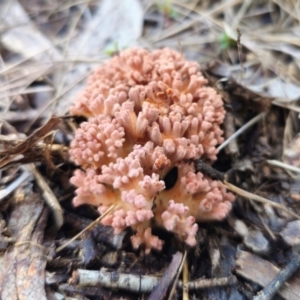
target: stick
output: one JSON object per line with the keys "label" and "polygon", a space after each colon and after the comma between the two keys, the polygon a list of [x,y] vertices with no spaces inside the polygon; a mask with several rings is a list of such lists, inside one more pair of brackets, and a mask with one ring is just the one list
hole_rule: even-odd
{"label": "stick", "polygon": [[300,255],[296,255],[288,264],[285,268],[280,271],[269,284],[254,297],[253,300],[271,300],[279,290],[293,274],[299,270],[300,266]]}

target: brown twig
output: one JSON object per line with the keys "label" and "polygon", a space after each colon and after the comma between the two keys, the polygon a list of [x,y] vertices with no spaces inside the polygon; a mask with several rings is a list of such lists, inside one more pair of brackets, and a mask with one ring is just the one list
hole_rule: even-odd
{"label": "brown twig", "polygon": [[236,276],[232,275],[231,275],[227,277],[216,278],[206,279],[200,279],[188,282],[184,284],[183,282],[182,284],[182,288],[188,288],[188,290],[196,290],[208,288],[225,286],[229,286],[234,285],[238,282]]}
{"label": "brown twig", "polygon": [[215,180],[219,180],[223,182],[224,180],[225,174],[221,172],[218,171],[207,164],[203,161],[203,160],[199,159],[195,161],[195,168],[196,172],[200,172],[210,177]]}
{"label": "brown twig", "polygon": [[242,53],[241,36],[242,36],[241,32],[239,28],[236,29],[237,33],[237,40],[238,54],[241,70],[240,76],[240,80],[241,82],[242,78],[244,71],[242,59]]}

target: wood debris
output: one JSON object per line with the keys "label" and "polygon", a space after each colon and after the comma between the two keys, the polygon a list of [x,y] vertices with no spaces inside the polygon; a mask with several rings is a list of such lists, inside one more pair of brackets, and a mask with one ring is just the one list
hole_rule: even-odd
{"label": "wood debris", "polygon": [[47,249],[42,245],[44,230],[47,223],[47,212],[44,208],[43,202],[38,194],[29,193],[25,195],[17,193],[15,197],[15,202],[9,222],[7,226],[14,232],[15,241],[8,249],[5,256],[2,267],[2,271],[0,275],[0,291],[1,299],[35,299],[36,295],[39,295],[39,299],[47,299],[44,288],[45,274],[45,268],[47,260]]}
{"label": "wood debris", "polygon": [[[280,271],[280,269],[270,262],[248,252],[244,251],[239,251],[237,259],[237,268],[236,270],[237,274],[249,280],[258,284],[263,287],[267,286],[275,277]],[[277,292],[285,299],[290,300],[294,300],[299,299],[300,289],[300,276],[296,276],[292,280],[285,283],[285,280],[282,281],[282,288]],[[257,300],[260,299],[268,299],[266,298],[259,298],[258,296]],[[296,264],[298,268],[300,264]],[[293,260],[291,263],[294,264]]]}

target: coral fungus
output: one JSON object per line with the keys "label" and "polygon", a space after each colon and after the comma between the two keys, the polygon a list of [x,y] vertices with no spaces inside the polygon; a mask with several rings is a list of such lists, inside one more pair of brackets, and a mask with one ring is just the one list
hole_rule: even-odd
{"label": "coral fungus", "polygon": [[[116,209],[102,220],[102,224],[114,227],[116,234],[130,225],[137,233],[130,238],[135,249],[143,244],[147,252],[153,249],[161,250],[163,243],[158,237],[152,235],[151,227],[156,224],[176,233],[181,240],[192,246],[196,244],[195,235],[198,228],[197,221],[220,220],[224,218],[231,208],[231,203],[234,198],[232,194],[227,193],[222,183],[211,179],[200,173],[196,174],[191,160],[202,158],[212,161],[216,159],[216,145],[222,142],[222,131],[219,126],[223,121],[225,114],[221,97],[213,88],[207,86],[207,81],[199,71],[199,65],[195,62],[186,61],[181,53],[168,49],[158,50],[151,52],[141,49],[130,49],[124,51],[97,69],[90,77],[86,88],[76,100],[71,110],[72,114],[86,117],[88,121],[81,123],[71,144],[70,156],[75,163],[81,166],[83,170],[77,170],[70,181],[78,187],[76,191],[77,195],[74,199],[74,206],[86,203],[97,206],[100,213],[104,212],[112,205],[116,205]],[[164,179],[167,173],[174,168],[178,168],[178,179],[173,187],[166,189]]]}

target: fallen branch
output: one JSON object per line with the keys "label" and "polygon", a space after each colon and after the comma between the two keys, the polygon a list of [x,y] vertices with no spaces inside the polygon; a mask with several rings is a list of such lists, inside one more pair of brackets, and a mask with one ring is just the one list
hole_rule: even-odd
{"label": "fallen branch", "polygon": [[[239,251],[237,256],[236,265],[236,273],[241,276],[258,284],[263,287],[266,287],[270,284],[274,285],[272,282],[281,271],[281,270],[274,265],[268,261],[261,258],[249,252],[245,251]],[[300,278],[297,274],[293,279],[288,281],[283,284],[278,292],[284,299],[291,300],[299,300],[300,290]]]}
{"label": "fallen branch", "polygon": [[150,293],[155,287],[159,283],[160,277],[145,275],[127,274],[115,272],[107,272],[103,270],[97,271],[79,269],[73,272],[72,277],[69,281],[69,283],[74,285],[85,286],[100,286],[111,289],[121,289],[137,293]]}
{"label": "fallen branch", "polygon": [[[121,289],[129,292],[142,293],[149,293],[155,290],[159,283],[162,282],[162,278],[152,275],[125,274],[116,272],[108,272],[103,269],[99,271],[78,269],[79,270],[74,271],[69,281],[69,284],[81,287],[103,287],[109,289]],[[193,290],[225,286],[231,286],[237,284],[237,279],[235,275],[231,275],[227,277],[204,279],[199,279],[185,283],[178,281],[174,288]],[[179,256],[175,256],[174,260],[178,260]],[[181,272],[180,269],[177,274]],[[160,297],[155,299],[161,299]]]}
{"label": "fallen branch", "polygon": [[214,278],[206,279],[200,279],[188,282],[184,284],[179,284],[179,287],[186,288],[189,290],[197,290],[209,288],[225,286],[230,286],[235,285],[238,281],[236,277],[237,276],[231,275],[227,277]]}
{"label": "fallen branch", "polygon": [[287,265],[287,266],[278,273],[268,285],[253,298],[253,300],[272,300],[275,295],[282,287],[292,275],[298,271],[300,267],[300,256],[296,255]]}

